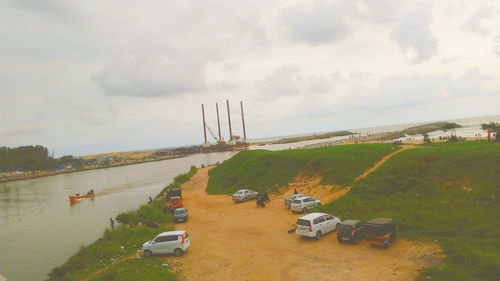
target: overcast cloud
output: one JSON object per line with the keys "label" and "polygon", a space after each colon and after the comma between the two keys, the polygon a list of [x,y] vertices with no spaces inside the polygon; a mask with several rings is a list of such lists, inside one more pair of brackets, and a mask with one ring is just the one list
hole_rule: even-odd
{"label": "overcast cloud", "polygon": [[[235,133],[241,134],[239,119],[239,100],[244,102],[248,138],[301,133],[496,114],[500,103],[500,2],[492,0],[472,1],[374,1],[366,0],[344,1],[313,0],[307,1],[224,1],[220,0],[200,1],[173,0],[167,1],[84,1],[68,0],[30,1],[0,1],[0,146],[45,145],[57,155],[70,154],[80,155],[103,152],[143,149],[201,143],[203,139],[200,106],[205,103],[208,124],[215,129],[215,102],[219,103],[225,124],[225,100],[230,99]],[[228,135],[227,125],[223,125],[223,134]]]}

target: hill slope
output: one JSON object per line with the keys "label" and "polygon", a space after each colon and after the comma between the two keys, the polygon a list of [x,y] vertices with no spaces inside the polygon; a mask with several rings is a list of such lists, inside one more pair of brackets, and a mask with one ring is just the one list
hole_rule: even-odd
{"label": "hill slope", "polygon": [[372,174],[356,183],[345,196],[322,207],[323,211],[340,215],[344,219],[361,219],[365,221],[374,217],[386,216],[394,218],[398,224],[399,236],[415,239],[426,239],[433,240],[440,244],[447,256],[444,267],[428,269],[422,273],[421,278],[432,276],[432,280],[496,280],[500,274],[500,225],[500,146],[483,142],[477,143],[467,142],[451,144],[438,144],[401,152],[393,157]]}
{"label": "hill slope", "polygon": [[307,171],[313,173],[320,172],[323,177],[323,184],[332,184],[346,186],[384,156],[400,148],[389,144],[358,144],[302,150],[270,151],[258,150],[242,151],[209,172],[210,178],[207,189],[208,194],[230,194],[241,188],[249,188],[259,191],[270,189],[276,191],[278,187],[285,186],[294,179],[300,172]]}

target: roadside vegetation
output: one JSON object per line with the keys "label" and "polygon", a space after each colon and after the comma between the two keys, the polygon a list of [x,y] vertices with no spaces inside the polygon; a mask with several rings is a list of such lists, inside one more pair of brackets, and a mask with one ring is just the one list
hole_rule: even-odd
{"label": "roadside vegetation", "polygon": [[444,264],[438,267],[422,270],[419,280],[496,280],[500,274],[500,228],[498,224],[500,220],[500,200],[499,196],[500,176],[500,146],[482,141],[477,142],[443,143],[426,145],[421,148],[404,151],[394,156],[372,174],[356,183],[346,195],[320,208],[323,211],[337,215],[344,219],[359,219],[366,221],[373,218],[385,216],[394,218],[397,223],[399,237],[404,237],[414,240],[434,241],[442,247],[446,256]]}
{"label": "roadside vegetation", "polygon": [[161,262],[159,258],[137,259],[137,257],[126,258],[141,249],[143,243],[153,238],[161,232],[173,230],[173,218],[171,214],[164,211],[165,198],[164,194],[167,189],[177,187],[189,180],[196,171],[196,167],[192,166],[188,173],[177,176],[172,184],[168,185],[151,203],[140,206],[137,211],[127,212],[117,215],[116,220],[122,224],[114,230],[106,229],[102,237],[88,247],[81,246],[79,251],[61,266],[53,269],[48,275],[48,280],[80,280],[88,278],[91,274],[99,270],[106,269],[90,280],[175,280],[175,274],[171,273]]}
{"label": "roadside vegetation", "polygon": [[242,151],[208,172],[210,177],[207,188],[208,194],[233,194],[237,189],[248,188],[261,192],[270,189],[275,192],[280,187],[285,186],[295,178],[299,173],[307,171],[313,174],[319,172],[322,176],[322,184],[333,184],[345,187],[384,156],[400,148],[389,143],[378,143],[376,144],[366,144],[335,146],[321,148],[278,151],[252,150]]}

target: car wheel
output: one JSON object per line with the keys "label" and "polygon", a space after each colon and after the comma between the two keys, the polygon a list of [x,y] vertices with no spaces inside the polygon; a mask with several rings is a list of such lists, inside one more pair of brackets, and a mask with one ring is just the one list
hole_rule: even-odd
{"label": "car wheel", "polygon": [[147,257],[151,257],[152,256],[152,252],[149,250],[145,250],[143,253],[144,256]]}
{"label": "car wheel", "polygon": [[334,230],[338,230],[340,226],[340,223],[337,223],[336,225],[336,229]]}
{"label": "car wheel", "polygon": [[178,257],[182,255],[183,253],[183,251],[181,249],[177,248],[176,250],[175,248],[174,254],[177,258]]}
{"label": "car wheel", "polygon": [[317,207],[321,207],[321,203],[318,203]]}
{"label": "car wheel", "polygon": [[305,207],[302,209],[302,213],[305,213],[307,210]]}
{"label": "car wheel", "polygon": [[353,244],[358,244],[360,240],[359,241],[359,237],[355,237],[353,240]]}
{"label": "car wheel", "polygon": [[337,237],[338,242],[341,244],[342,243],[342,239],[339,237]]}
{"label": "car wheel", "polygon": [[322,236],[322,235],[321,231],[317,231],[316,234],[315,238],[317,239],[315,240],[319,240]]}

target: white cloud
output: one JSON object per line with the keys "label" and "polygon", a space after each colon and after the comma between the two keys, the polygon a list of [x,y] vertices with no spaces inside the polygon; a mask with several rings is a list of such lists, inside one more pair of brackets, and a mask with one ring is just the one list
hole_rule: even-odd
{"label": "white cloud", "polygon": [[399,20],[391,33],[391,37],[400,47],[402,52],[406,55],[411,58],[412,62],[416,63],[420,63],[429,59],[435,54],[437,53],[437,44],[438,40],[434,36],[430,28],[431,16],[429,12],[425,10],[417,10],[408,13]]}
{"label": "white cloud", "polygon": [[356,13],[356,7],[354,3],[337,1],[316,0],[308,2],[307,1],[295,3],[296,4],[286,8],[281,12],[282,21],[288,28],[292,40],[312,44],[330,43],[348,37],[354,31],[352,13]]}
{"label": "white cloud", "polygon": [[491,30],[484,22],[496,14],[495,8],[486,6],[482,7],[476,9],[471,15],[467,21],[463,24],[462,28],[469,31],[474,32],[480,35],[485,36],[489,34]]}
{"label": "white cloud", "polygon": [[[129,2],[115,0],[105,1],[33,1],[0,1],[0,62],[0,145],[42,144],[61,154],[76,154],[202,143],[200,102],[211,108],[206,118],[214,125],[214,103],[231,99],[238,120],[238,100],[244,100],[249,138],[367,126],[387,122],[420,121],[415,116],[425,116],[426,120],[453,117],[480,115],[498,112],[494,104],[500,104],[499,38],[493,41],[492,35],[498,35],[500,25],[496,16],[479,17],[484,5],[498,12],[500,3],[493,1],[458,3],[454,0],[407,2],[394,0],[370,1],[311,0],[307,1],[251,0],[234,1],[212,0],[190,1],[180,0]],[[467,28],[489,35],[483,37],[464,30],[464,19],[470,23]]]}
{"label": "white cloud", "polygon": [[180,58],[174,57],[170,58],[158,53],[154,54],[147,53],[143,54],[128,54],[116,57],[107,63],[94,75],[93,79],[106,94],[116,96],[154,97],[174,95],[202,91],[205,87],[205,80],[204,63],[200,61],[191,61],[188,57]]}
{"label": "white cloud", "polygon": [[283,65],[274,70],[273,73],[269,74],[260,85],[257,86],[261,99],[271,99],[279,97],[293,96],[299,94],[299,86],[301,78],[298,74],[301,69],[296,65]]}

